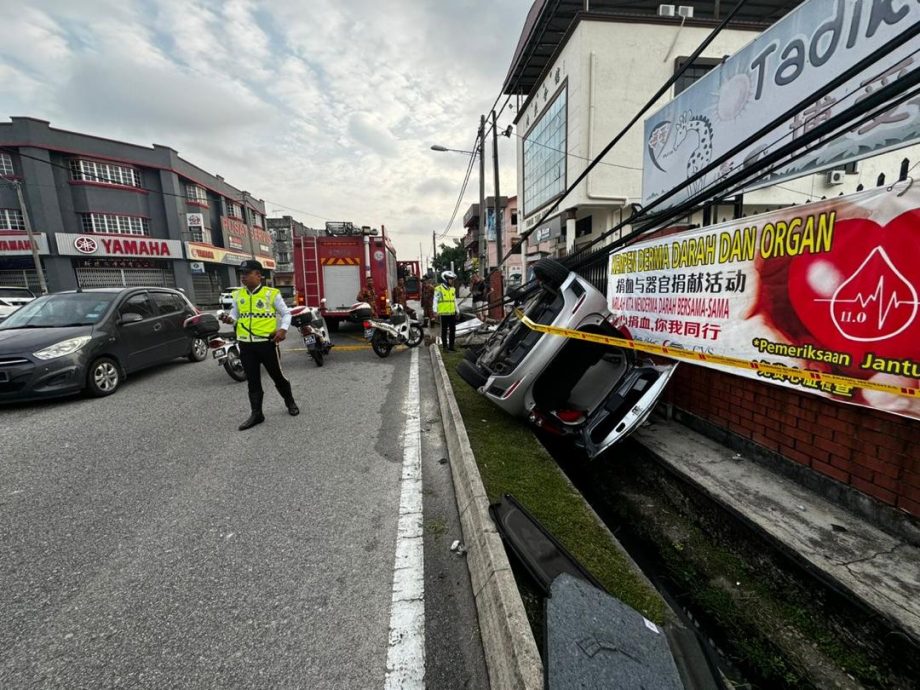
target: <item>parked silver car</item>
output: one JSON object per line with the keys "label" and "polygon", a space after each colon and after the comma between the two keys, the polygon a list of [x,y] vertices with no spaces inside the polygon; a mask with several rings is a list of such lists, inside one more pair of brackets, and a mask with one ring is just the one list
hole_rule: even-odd
{"label": "parked silver car", "polygon": [[[569,437],[592,458],[627,436],[647,418],[677,364],[657,364],[628,350],[575,339],[545,334],[527,328],[512,311],[482,348],[470,351],[458,367],[458,374],[493,403],[511,415],[525,417],[548,432]],[[554,260],[544,259],[533,267],[542,288],[527,300],[523,307],[525,315],[536,323],[597,334],[623,337],[611,324],[606,297],[589,283]]]}
{"label": "parked silver car", "polygon": [[5,286],[0,286],[0,321],[2,321],[24,304],[28,303],[35,299],[35,295],[29,289],[21,287]]}

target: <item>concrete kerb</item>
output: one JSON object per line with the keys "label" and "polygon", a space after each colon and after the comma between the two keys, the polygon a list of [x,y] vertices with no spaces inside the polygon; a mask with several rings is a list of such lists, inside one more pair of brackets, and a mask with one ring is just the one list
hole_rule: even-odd
{"label": "concrete kerb", "polygon": [[502,541],[488,513],[488,500],[453,390],[437,346],[431,346],[430,353],[436,380],[440,410],[450,457],[450,464],[474,594],[485,656],[491,687],[498,689],[543,689],[543,666]]}

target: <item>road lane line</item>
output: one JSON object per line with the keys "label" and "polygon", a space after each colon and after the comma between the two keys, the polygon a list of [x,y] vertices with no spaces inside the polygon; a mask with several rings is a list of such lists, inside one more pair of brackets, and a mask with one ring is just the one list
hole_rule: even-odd
{"label": "road lane line", "polygon": [[403,404],[405,427],[403,436],[404,456],[402,468],[399,513],[395,554],[386,671],[385,688],[395,690],[423,689],[425,685],[425,637],[422,484],[418,358],[418,348],[412,348],[408,389]]}

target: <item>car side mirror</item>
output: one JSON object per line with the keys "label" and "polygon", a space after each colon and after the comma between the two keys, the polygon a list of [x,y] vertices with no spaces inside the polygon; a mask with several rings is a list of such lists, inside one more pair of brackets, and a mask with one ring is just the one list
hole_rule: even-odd
{"label": "car side mirror", "polygon": [[139,322],[143,320],[143,316],[137,313],[128,312],[121,315],[120,320],[120,324],[122,325]]}

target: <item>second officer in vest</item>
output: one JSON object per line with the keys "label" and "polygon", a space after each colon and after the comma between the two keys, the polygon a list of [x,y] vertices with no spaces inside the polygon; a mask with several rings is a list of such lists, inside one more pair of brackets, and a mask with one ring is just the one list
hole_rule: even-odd
{"label": "second officer in vest", "polygon": [[434,291],[434,308],[441,325],[441,341],[443,350],[456,351],[454,346],[455,340],[457,315],[459,312],[454,284],[457,275],[451,271],[444,271],[441,275],[443,282],[438,284]]}
{"label": "second officer in vest", "polygon": [[251,411],[251,416],[238,427],[243,431],[265,421],[262,407],[263,393],[261,382],[261,366],[265,367],[292,416],[299,415],[299,409],[294,400],[290,382],[283,374],[281,367],[279,343],[284,340],[291,321],[291,313],[278,290],[262,284],[262,264],[254,260],[247,260],[240,265],[241,281],[245,287],[235,290],[233,294],[233,306],[229,315],[223,316],[226,322],[235,323],[241,362],[246,374]]}

